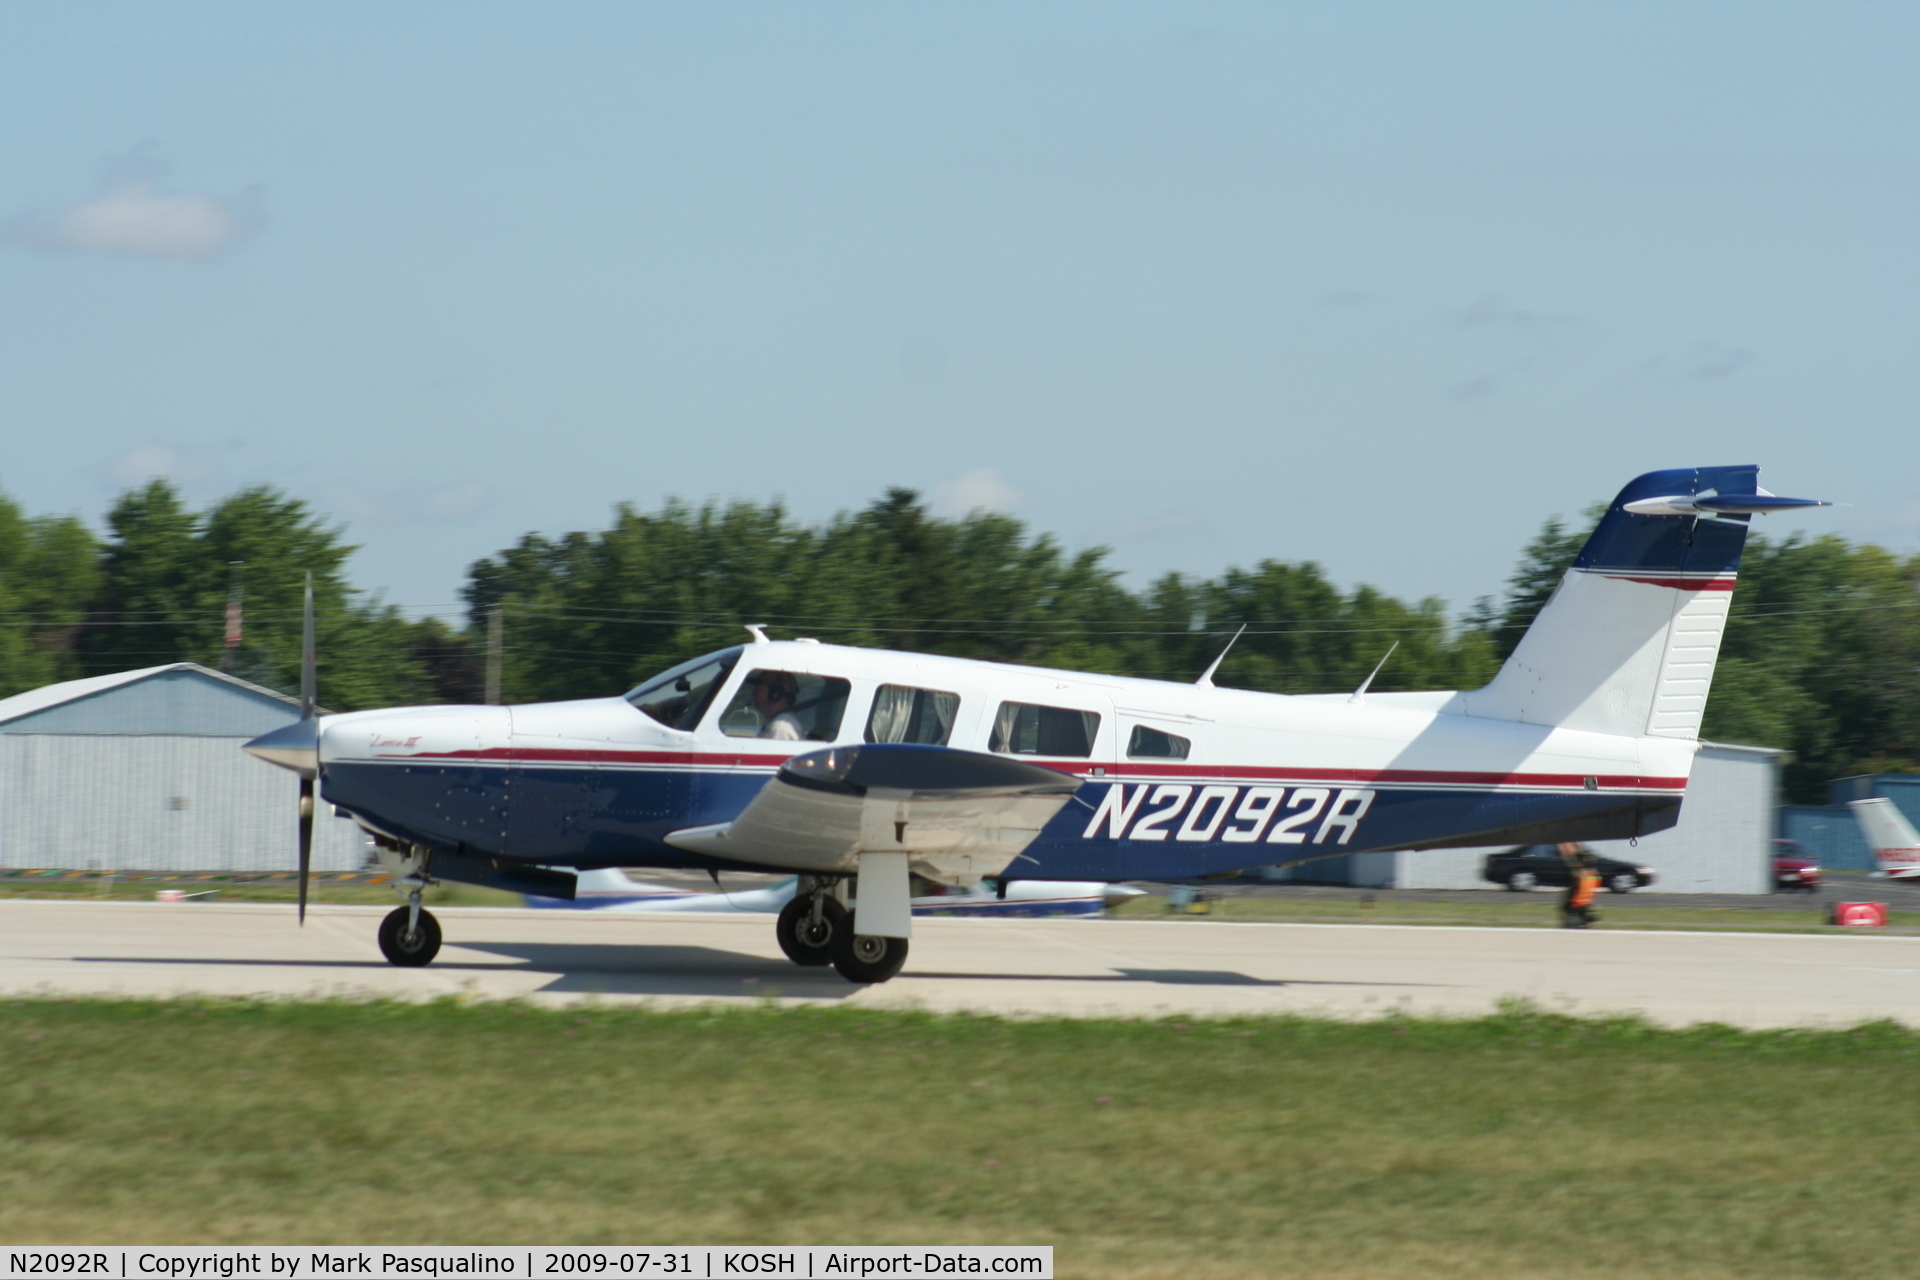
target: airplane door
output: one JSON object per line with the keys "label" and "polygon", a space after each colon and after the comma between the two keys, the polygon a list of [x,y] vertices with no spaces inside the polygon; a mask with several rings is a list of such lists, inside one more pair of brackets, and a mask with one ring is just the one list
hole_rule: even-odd
{"label": "airplane door", "polygon": [[[1050,688],[1030,689],[1000,698],[985,717],[985,748],[992,753],[1022,758],[1082,778],[1082,795],[1105,790],[1118,756],[1119,723],[1112,702],[1100,691],[1062,683]],[[1083,806],[1070,803],[1007,870],[1007,878],[1018,879],[1023,868],[1030,873],[1067,878],[1115,878],[1120,860],[1114,845],[1075,838],[1085,823]]]}

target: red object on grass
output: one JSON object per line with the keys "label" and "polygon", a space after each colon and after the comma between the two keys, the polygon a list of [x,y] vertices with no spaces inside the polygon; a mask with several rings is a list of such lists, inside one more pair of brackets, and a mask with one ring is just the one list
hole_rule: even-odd
{"label": "red object on grass", "polygon": [[1835,903],[1832,908],[1831,923],[1841,926],[1884,927],[1887,923],[1887,907],[1885,903],[1871,902]]}

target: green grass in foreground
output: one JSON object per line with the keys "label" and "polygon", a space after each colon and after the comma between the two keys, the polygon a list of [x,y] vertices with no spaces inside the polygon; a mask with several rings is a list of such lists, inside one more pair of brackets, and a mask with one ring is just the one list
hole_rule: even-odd
{"label": "green grass in foreground", "polygon": [[[1486,895],[1495,901],[1430,902],[1397,900],[1383,897],[1371,904],[1347,899],[1266,897],[1226,898],[1212,903],[1206,914],[1168,912],[1163,897],[1133,898],[1112,914],[1129,919],[1263,921],[1313,923],[1446,924],[1525,928],[1559,927],[1559,894],[1537,893],[1511,900],[1505,895]],[[1858,929],[1836,928],[1827,924],[1827,903],[1809,898],[1805,909],[1633,906],[1631,896],[1602,894],[1598,903],[1601,928],[1656,929],[1724,929],[1746,931],[1859,933]],[[1889,912],[1890,930],[1920,928],[1920,912]]]}
{"label": "green grass in foreground", "polygon": [[1904,1101],[1920,1067],[1920,1034],[1888,1024],[1819,1032],[1661,1031],[1632,1020],[1580,1021],[1518,1006],[1481,1021],[1021,1021],[852,1010],[545,1010],[519,1005],[14,1000],[0,1004],[0,1236],[7,1242],[1053,1243],[1061,1276],[1553,1277],[1909,1276],[1920,1241],[1920,1116]]}

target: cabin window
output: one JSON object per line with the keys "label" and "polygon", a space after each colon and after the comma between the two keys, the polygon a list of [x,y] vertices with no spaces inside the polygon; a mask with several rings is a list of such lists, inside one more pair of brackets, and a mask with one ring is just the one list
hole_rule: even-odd
{"label": "cabin window", "polygon": [[1003,702],[996,716],[989,744],[990,751],[1009,754],[1027,754],[1067,758],[1086,758],[1090,756],[1101,718],[1099,713],[1029,704]]}
{"label": "cabin window", "polygon": [[833,741],[838,734],[850,691],[848,680],[797,672],[757,669],[749,672],[719,720],[726,736],[794,741]]}
{"label": "cabin window", "polygon": [[903,743],[946,745],[951,735],[960,700],[958,694],[896,685],[880,685],[865,730],[865,741],[872,743]]}
{"label": "cabin window", "polygon": [[1136,725],[1132,729],[1126,753],[1129,758],[1183,760],[1189,757],[1191,745],[1190,739],[1143,725]]}
{"label": "cabin window", "polygon": [[736,647],[697,658],[670,669],[639,686],[625,696],[636,708],[661,724],[680,730],[691,730],[699,721],[713,697],[739,658],[743,647]]}

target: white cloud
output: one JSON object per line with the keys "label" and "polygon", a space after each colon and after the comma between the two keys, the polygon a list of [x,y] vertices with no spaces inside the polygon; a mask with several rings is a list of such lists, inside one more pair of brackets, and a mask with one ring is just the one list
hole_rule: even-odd
{"label": "white cloud", "polygon": [[16,218],[6,229],[6,239],[42,249],[127,256],[205,261],[214,259],[261,224],[262,219],[242,201],[202,192],[174,193],[163,190],[157,177],[112,179],[95,194],[49,216]]}
{"label": "white cloud", "polygon": [[930,507],[935,515],[945,517],[960,516],[976,510],[1005,513],[1015,510],[1026,502],[1028,494],[1005,479],[996,468],[981,468],[969,472],[955,479],[934,485],[929,492]]}

